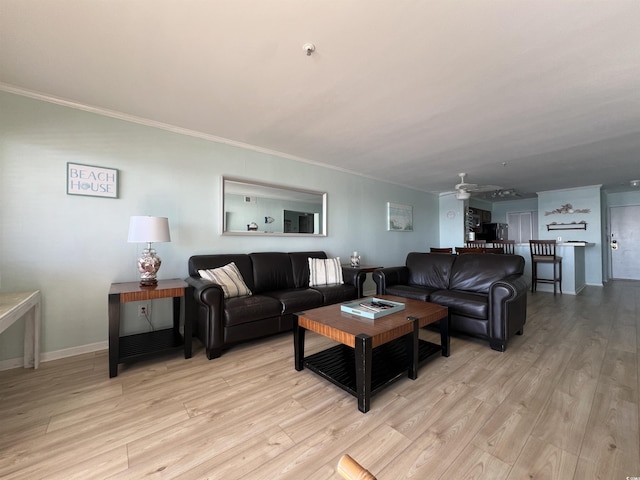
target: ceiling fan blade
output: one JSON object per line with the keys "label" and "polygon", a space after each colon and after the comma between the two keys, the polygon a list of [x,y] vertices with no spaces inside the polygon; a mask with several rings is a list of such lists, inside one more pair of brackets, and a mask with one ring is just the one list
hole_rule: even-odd
{"label": "ceiling fan blade", "polygon": [[454,188],[457,190],[465,189],[468,190],[471,188],[476,187],[476,184],[472,184],[465,181],[466,173],[459,173],[460,181],[460,183],[456,184]]}
{"label": "ceiling fan blade", "polygon": [[460,181],[454,188],[458,192],[466,192],[462,195],[474,192],[487,192],[492,191],[501,190],[502,187],[494,185],[481,185],[470,183],[465,182],[466,173],[459,173]]}
{"label": "ceiling fan blade", "polygon": [[465,200],[469,199],[471,194],[466,190],[463,188],[456,190],[456,198],[459,200]]}
{"label": "ceiling fan blade", "polygon": [[467,190],[474,192],[486,192],[502,190],[502,187],[494,185],[474,185],[471,187],[467,187]]}

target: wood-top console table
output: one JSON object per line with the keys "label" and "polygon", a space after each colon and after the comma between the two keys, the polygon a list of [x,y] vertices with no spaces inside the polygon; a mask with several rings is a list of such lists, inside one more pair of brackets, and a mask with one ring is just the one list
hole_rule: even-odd
{"label": "wood-top console table", "polygon": [[[184,358],[192,358],[192,324],[193,314],[189,311],[193,302],[186,302],[186,295],[192,295],[192,289],[187,283],[180,279],[170,280],[159,280],[156,286],[141,286],[140,282],[112,283],[109,294],[109,377],[115,377],[118,373],[118,364],[124,361],[175,348],[184,345]],[[138,301],[146,301],[163,298],[173,298],[173,327],[145,333],[124,336],[120,337],[120,312],[122,303]],[[185,304],[184,327],[184,334],[180,334],[180,300]]]}
{"label": "wood-top console table", "polygon": [[23,363],[25,368],[30,367],[38,368],[40,360],[40,350],[41,306],[41,296],[40,291],[19,292],[0,293],[0,333],[2,332],[19,319],[25,317],[24,352],[24,358]]}

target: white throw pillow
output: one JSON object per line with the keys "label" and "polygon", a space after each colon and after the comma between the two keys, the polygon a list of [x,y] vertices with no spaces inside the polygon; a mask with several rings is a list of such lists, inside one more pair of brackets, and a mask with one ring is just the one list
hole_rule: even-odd
{"label": "white throw pillow", "polygon": [[310,275],[309,282],[309,286],[316,286],[336,284],[344,284],[340,261],[340,257],[330,259],[308,258]]}
{"label": "white throw pillow", "polygon": [[239,296],[252,295],[252,293],[245,283],[241,274],[235,263],[231,262],[225,266],[213,269],[202,270],[198,270],[198,272],[203,279],[207,280],[220,285],[223,290],[225,298],[237,297]]}

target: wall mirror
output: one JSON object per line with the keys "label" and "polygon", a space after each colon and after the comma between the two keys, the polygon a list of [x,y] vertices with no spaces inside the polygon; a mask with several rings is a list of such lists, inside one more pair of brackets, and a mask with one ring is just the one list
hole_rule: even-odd
{"label": "wall mirror", "polygon": [[230,177],[222,177],[222,235],[265,235],[288,236],[326,236],[327,226],[327,193]]}

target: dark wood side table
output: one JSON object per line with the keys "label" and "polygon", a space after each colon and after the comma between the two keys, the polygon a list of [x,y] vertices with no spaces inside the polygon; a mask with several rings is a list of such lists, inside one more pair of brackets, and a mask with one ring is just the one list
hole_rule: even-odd
{"label": "dark wood side table", "polygon": [[[185,358],[191,358],[192,352],[193,314],[190,310],[193,302],[186,301],[186,295],[193,295],[193,288],[181,279],[159,280],[156,286],[141,286],[139,282],[113,283],[110,289],[108,298],[109,308],[109,377],[115,377],[118,373],[118,364],[128,359],[132,359],[175,348],[184,345],[184,352]],[[164,298],[173,298],[173,327],[165,329],[120,337],[120,322],[121,304],[136,301],[146,301]],[[180,312],[181,300],[185,305],[184,326],[184,335],[180,335]]]}
{"label": "dark wood side table", "polygon": [[[378,269],[383,268],[382,266],[368,265],[361,265],[357,267],[351,267],[351,264],[342,264],[343,267],[346,267],[355,268],[365,273],[365,275],[373,272]],[[367,296],[365,295],[363,291],[363,295]],[[365,280],[366,282],[366,277]]]}
{"label": "dark wood side table", "polygon": [[356,267],[351,267],[351,264],[342,264],[343,267],[346,267],[355,268],[366,273],[370,273],[376,270],[376,269],[383,268],[382,266],[370,266],[364,265]]}

